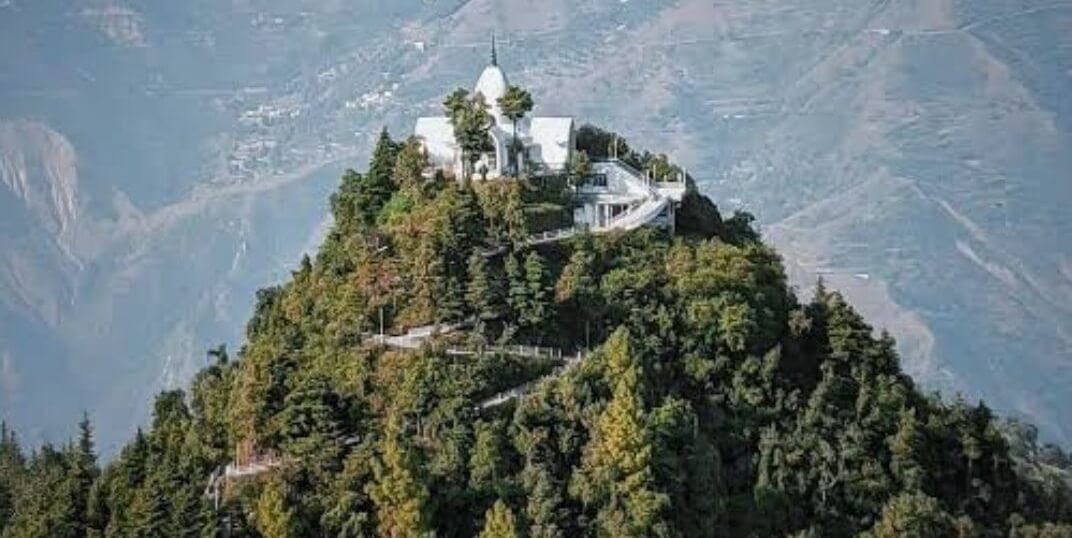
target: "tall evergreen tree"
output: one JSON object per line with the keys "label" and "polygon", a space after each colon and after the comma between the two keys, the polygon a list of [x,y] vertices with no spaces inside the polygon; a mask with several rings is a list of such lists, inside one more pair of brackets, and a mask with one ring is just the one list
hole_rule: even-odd
{"label": "tall evergreen tree", "polygon": [[466,300],[471,311],[477,318],[485,321],[497,318],[501,303],[502,283],[489,265],[487,259],[480,252],[475,252],[469,257],[467,270],[468,276],[468,284],[466,290]]}
{"label": "tall evergreen tree", "polygon": [[375,482],[369,485],[368,493],[376,505],[378,531],[380,535],[394,538],[426,536],[430,531],[430,523],[428,519],[428,491],[417,475],[417,466],[411,450],[402,437],[402,428],[401,417],[395,416],[388,419],[388,424],[382,444],[382,456],[374,468]]}
{"label": "tall evergreen tree", "polygon": [[512,141],[510,149],[510,157],[514,174],[520,173],[519,166],[519,161],[517,153],[519,149],[518,123],[527,113],[531,111],[534,105],[531,93],[517,86],[511,85],[499,99],[497,103],[502,113],[512,124]]}
{"label": "tall evergreen tree", "polygon": [[299,536],[295,514],[284,492],[284,485],[277,480],[271,480],[264,488],[257,500],[255,511],[255,516],[257,529],[264,538],[289,538]]}
{"label": "tall evergreen tree", "polygon": [[84,413],[82,420],[78,423],[79,433],[77,445],[70,450],[68,476],[70,481],[73,495],[73,510],[79,516],[75,524],[75,533],[81,536],[87,534],[90,523],[87,519],[90,493],[99,474],[94,447],[92,428],[88,413]]}
{"label": "tall evergreen tree", "polygon": [[398,187],[393,178],[400,146],[392,140],[385,127],[379,135],[368,171],[363,177],[361,188],[356,199],[357,210],[366,226],[374,223],[380,211],[386,204]]}
{"label": "tall evergreen tree", "polygon": [[479,533],[479,538],[520,538],[522,535],[517,527],[513,512],[501,500],[497,500],[491,508],[489,508],[485,515],[485,522],[483,530]]}
{"label": "tall evergreen tree", "polygon": [[898,495],[884,508],[880,519],[866,536],[872,538],[899,538],[908,536],[922,538],[942,538],[955,536],[955,524],[952,518],[940,508],[938,501],[919,493]]}
{"label": "tall evergreen tree", "polygon": [[582,470],[570,488],[585,504],[599,507],[597,520],[600,534],[607,536],[651,536],[666,532],[665,511],[670,506],[667,496],[654,490],[653,459],[653,445],[641,397],[641,367],[630,350],[629,333],[620,328],[608,340],[605,346],[606,380],[613,388],[613,396],[598,419],[592,441],[585,450]]}
{"label": "tall evergreen tree", "polygon": [[533,250],[525,257],[524,268],[525,287],[527,291],[525,305],[521,318],[521,325],[531,330],[538,330],[547,320],[550,314],[550,302],[551,294],[548,281],[548,275],[545,263],[539,253]]}

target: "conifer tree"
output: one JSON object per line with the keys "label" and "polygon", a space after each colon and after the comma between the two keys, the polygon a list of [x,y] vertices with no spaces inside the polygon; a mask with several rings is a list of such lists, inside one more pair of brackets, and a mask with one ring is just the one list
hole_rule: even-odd
{"label": "conifer tree", "polygon": [[470,310],[478,319],[486,321],[496,318],[499,312],[501,301],[501,283],[483,255],[475,251],[469,258],[467,267],[468,283],[466,290],[466,300]]}
{"label": "conifer tree", "polygon": [[510,310],[511,318],[514,323],[522,323],[529,300],[529,288],[520,262],[516,253],[511,252],[506,255],[505,263],[505,268],[507,288],[507,304]]}
{"label": "conifer tree", "polygon": [[412,136],[400,145],[392,175],[392,179],[398,189],[409,193],[424,194],[424,174],[428,166],[428,159],[419,140]]}
{"label": "conifer tree", "polygon": [[600,414],[592,441],[585,450],[581,473],[570,489],[586,504],[599,506],[598,523],[601,534],[609,536],[648,536],[665,531],[664,512],[669,504],[666,495],[655,491],[652,467],[653,446],[641,399],[641,367],[630,350],[629,335],[625,329],[618,329],[605,343],[606,379],[612,387],[613,395],[605,410]]}
{"label": "conifer tree", "polygon": [[526,292],[524,306],[521,317],[521,325],[535,331],[544,324],[550,313],[550,292],[548,282],[547,270],[543,259],[537,251],[533,250],[526,256],[524,264],[524,275]]}
{"label": "conifer tree", "polygon": [[78,443],[70,452],[70,458],[68,477],[72,482],[71,486],[73,495],[73,508],[78,517],[75,522],[75,531],[79,536],[88,533],[89,522],[87,520],[90,492],[99,474],[94,448],[92,428],[88,414],[86,412],[78,425],[79,431]]}
{"label": "conifer tree", "polygon": [[469,485],[477,494],[500,494],[505,488],[505,481],[508,476],[509,470],[506,466],[505,448],[498,424],[481,421],[476,424],[474,445],[469,462]]}
{"label": "conifer tree", "polygon": [[536,462],[529,457],[521,474],[526,494],[525,518],[527,523],[528,537],[533,538],[562,538],[566,535],[561,525],[563,497],[561,488],[550,471],[542,464]]}
{"label": "conifer tree", "polygon": [[920,493],[909,493],[897,496],[883,509],[881,517],[874,527],[866,536],[872,538],[900,538],[909,536],[919,538],[942,538],[955,536],[953,519],[942,510],[937,500]]}
{"label": "conifer tree", "polygon": [[9,430],[5,422],[0,421],[0,534],[2,532],[13,514],[16,495],[16,487],[23,483],[21,479],[24,472],[25,460],[14,431]]}
{"label": "conifer tree", "polygon": [[891,456],[891,470],[905,491],[918,491],[923,485],[924,470],[918,461],[921,441],[915,409],[903,409],[900,414],[899,425],[896,434],[889,440]]}
{"label": "conifer tree", "polygon": [[593,335],[591,326],[593,321],[599,321],[602,317],[602,304],[600,300],[599,285],[595,278],[595,256],[586,241],[582,241],[576,250],[572,253],[555,286],[555,301],[561,305],[572,319],[581,319],[584,323],[584,329],[583,340],[586,347],[590,347]]}
{"label": "conifer tree", "polygon": [[365,224],[373,224],[380,211],[398,188],[393,178],[399,150],[399,145],[392,140],[385,127],[379,135],[368,171],[365,175],[356,199],[357,210]]}
{"label": "conifer tree", "polygon": [[402,436],[402,418],[396,415],[388,419],[387,430],[382,441],[381,456],[374,466],[375,482],[368,487],[368,492],[376,506],[378,532],[382,536],[402,538],[425,536],[430,530],[427,512],[428,492],[426,487],[417,476],[417,465],[409,448]]}
{"label": "conifer tree", "polygon": [[352,233],[365,218],[359,210],[359,198],[362,194],[366,181],[362,175],[349,168],[343,175],[339,189],[331,195],[330,204],[336,228],[344,234]]}
{"label": "conifer tree", "polygon": [[264,538],[289,538],[299,536],[293,508],[288,507],[289,503],[284,492],[284,486],[279,480],[270,480],[257,499],[254,513],[257,529]]}
{"label": "conifer tree", "polygon": [[517,527],[514,515],[510,508],[501,500],[497,500],[491,508],[489,508],[485,515],[485,523],[483,529],[479,535],[479,538],[519,538],[522,536]]}

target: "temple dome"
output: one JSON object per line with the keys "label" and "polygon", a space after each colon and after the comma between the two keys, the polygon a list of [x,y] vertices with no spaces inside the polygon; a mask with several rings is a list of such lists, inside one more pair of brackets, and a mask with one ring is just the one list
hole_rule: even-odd
{"label": "temple dome", "polygon": [[506,92],[508,87],[508,82],[505,74],[498,65],[491,64],[484,69],[478,80],[474,91],[483,95],[488,106],[489,110],[499,123],[502,121],[501,111],[499,110],[498,101]]}

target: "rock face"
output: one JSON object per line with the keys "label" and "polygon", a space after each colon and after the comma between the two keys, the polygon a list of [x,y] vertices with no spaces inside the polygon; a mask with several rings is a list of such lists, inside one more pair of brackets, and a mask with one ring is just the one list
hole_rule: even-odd
{"label": "rock face", "polygon": [[36,222],[57,238],[67,236],[78,215],[78,183],[75,152],[69,141],[58,133],[39,123],[20,122],[16,123],[0,123],[0,182],[8,188],[13,196],[26,207]]}
{"label": "rock face", "polygon": [[[147,412],[125,405],[184,378],[202,359],[201,350],[224,340],[237,347],[253,290],[278,280],[321,230],[325,199],[341,166],[358,166],[381,124],[406,134],[416,116],[439,113],[441,98],[486,61],[489,33],[500,35],[499,60],[535,97],[538,115],[572,114],[632,136],[684,163],[725,212],[739,206],[755,213],[804,292],[820,274],[899,340],[907,369],[928,386],[983,397],[997,408],[1030,416],[1049,437],[1072,442],[1068,386],[1072,372],[1072,215],[1062,204],[1071,199],[1072,139],[1072,6],[991,0],[708,2],[470,0],[466,2],[388,1],[231,4],[94,2],[80,12],[57,0],[0,3],[0,68],[0,224],[0,415],[54,439],[85,409],[124,416],[101,426],[105,438],[118,439]],[[54,385],[74,387],[53,398],[46,418],[39,405]]]}

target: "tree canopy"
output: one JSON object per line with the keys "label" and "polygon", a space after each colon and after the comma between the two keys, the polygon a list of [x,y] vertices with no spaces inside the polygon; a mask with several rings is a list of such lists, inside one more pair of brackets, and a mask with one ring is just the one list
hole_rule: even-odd
{"label": "tree canopy", "polygon": [[[746,215],[723,221],[712,203],[695,192],[692,209],[678,213],[680,236],[645,228],[628,233],[585,235],[536,247],[524,243],[530,186],[520,179],[473,185],[427,176],[413,142],[396,143],[383,133],[367,173],[347,172],[331,202],[336,222],[315,256],[302,258],[286,281],[258,292],[243,344],[233,356],[220,346],[186,389],[160,393],[150,420],[103,469],[97,462],[90,420],[82,420],[76,440],[26,453],[14,433],[0,423],[0,537],[377,536],[975,536],[1072,537],[1071,459],[1060,447],[1039,444],[1032,427],[999,419],[985,405],[923,393],[901,369],[892,338],[873,330],[840,294],[821,285],[813,298],[801,299],[788,284],[780,256],[762,242]],[[381,329],[394,334],[439,321],[463,324],[462,333],[429,339],[419,350],[388,349],[372,336]],[[275,463],[247,476],[224,476],[227,464],[270,460]],[[558,353],[531,353],[538,345]],[[519,397],[495,399],[509,389]]]}

